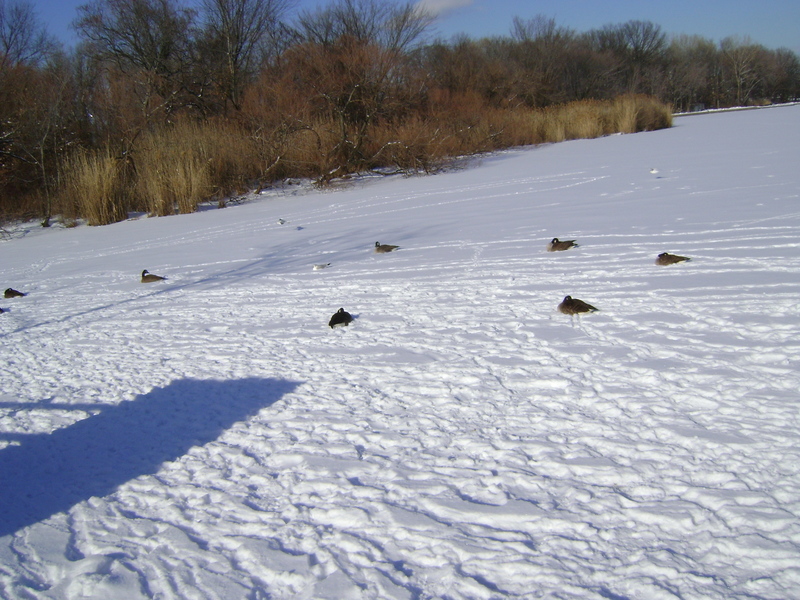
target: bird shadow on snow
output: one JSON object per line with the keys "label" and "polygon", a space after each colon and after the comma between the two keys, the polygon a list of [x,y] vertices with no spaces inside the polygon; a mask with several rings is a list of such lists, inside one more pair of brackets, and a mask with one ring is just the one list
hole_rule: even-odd
{"label": "bird shadow on snow", "polygon": [[[114,406],[80,405],[81,409],[101,411],[72,425],[47,434],[0,436],[20,440],[20,445],[11,445],[0,451],[0,538],[52,516],[94,496],[101,497],[114,492],[117,487],[139,476],[156,473],[164,462],[181,458],[190,448],[214,441],[235,423],[244,420],[271,405],[298,386],[299,382],[272,379],[249,378],[229,381],[183,379]],[[76,405],[56,405],[0,403],[0,408],[12,408],[16,410],[51,408],[61,410],[77,409]]]}

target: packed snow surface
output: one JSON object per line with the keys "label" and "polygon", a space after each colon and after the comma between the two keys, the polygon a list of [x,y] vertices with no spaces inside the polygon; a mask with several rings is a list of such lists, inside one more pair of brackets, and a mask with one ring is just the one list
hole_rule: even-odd
{"label": "packed snow surface", "polygon": [[[0,302],[0,597],[11,599],[439,599],[541,598],[615,600],[800,599],[800,105],[677,118],[672,129],[507,151],[434,176],[365,178],[320,192],[298,185],[222,210],[158,219],[139,218],[100,228],[12,229],[0,245],[1,283],[28,294]],[[555,310],[568,294],[600,309],[574,318]],[[355,317],[349,327],[328,328],[328,320],[341,306]],[[691,257],[691,261],[665,267],[654,264],[661,251]],[[545,251],[551,238],[576,239],[579,246],[563,252]],[[375,254],[375,241],[401,246],[389,254]],[[141,284],[143,268],[168,279]]]}

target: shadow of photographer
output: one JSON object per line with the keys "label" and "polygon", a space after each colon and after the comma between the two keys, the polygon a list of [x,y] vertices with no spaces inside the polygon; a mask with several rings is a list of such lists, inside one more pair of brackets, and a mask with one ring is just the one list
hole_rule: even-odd
{"label": "shadow of photographer", "polygon": [[[161,464],[181,457],[192,447],[206,444],[216,439],[235,423],[246,419],[275,402],[298,386],[298,382],[270,379],[249,378],[229,381],[184,379],[173,382],[163,388],[157,388],[132,400],[101,409],[99,413],[52,433],[12,436],[21,443],[0,450],[0,538],[52,516],[94,496],[106,496],[121,485],[139,476],[157,472]],[[19,404],[18,409],[41,408],[41,405]],[[71,405],[56,405],[59,410],[69,409]]]}

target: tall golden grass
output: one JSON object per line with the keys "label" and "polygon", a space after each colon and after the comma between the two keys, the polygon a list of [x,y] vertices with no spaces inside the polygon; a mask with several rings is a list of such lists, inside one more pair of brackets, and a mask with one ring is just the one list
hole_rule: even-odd
{"label": "tall golden grass", "polygon": [[62,215],[70,218],[74,216],[86,219],[89,225],[105,225],[124,219],[127,215],[127,182],[125,164],[107,150],[92,152],[80,150],[70,155],[61,166],[59,204]]}
{"label": "tall golden grass", "polygon": [[575,139],[589,139],[617,133],[630,133],[671,127],[672,114],[669,106],[647,96],[624,96],[611,101],[582,101],[535,110],[496,108],[475,109],[468,100],[464,110],[444,111],[445,115],[437,115],[432,119],[412,119],[393,129],[385,128],[371,138],[372,147],[386,147],[393,143],[396,149],[394,156],[407,157],[405,163],[398,161],[399,166],[407,167],[444,160],[456,156],[511,147],[558,142]]}
{"label": "tall golden grass", "polygon": [[511,147],[599,137],[605,135],[658,129],[672,126],[671,107],[647,96],[624,96],[611,101],[581,101],[539,110],[483,107],[472,98],[446,98],[434,105],[428,114],[413,114],[401,121],[373,124],[359,155],[342,165],[340,124],[319,118],[305,121],[287,120],[259,126],[221,119],[207,122],[183,121],[142,134],[123,163],[109,151],[73,153],[61,167],[60,207],[65,213],[69,207],[94,226],[126,218],[127,210],[140,210],[154,216],[193,212],[201,202],[254,188],[289,177],[315,178],[326,182],[331,174],[344,175],[358,170],[391,167],[403,170],[430,170],[454,157]]}
{"label": "tall golden grass", "polygon": [[194,212],[200,203],[213,197],[244,191],[259,174],[258,163],[253,142],[244,131],[232,124],[220,121],[204,123],[185,121],[145,134],[137,144],[134,153],[136,169],[134,194],[137,202],[151,215],[158,216]]}

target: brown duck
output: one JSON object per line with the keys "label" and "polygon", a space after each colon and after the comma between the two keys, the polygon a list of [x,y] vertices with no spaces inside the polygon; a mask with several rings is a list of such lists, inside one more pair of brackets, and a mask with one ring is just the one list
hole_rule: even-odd
{"label": "brown duck", "polygon": [[381,244],[377,241],[375,244],[375,253],[388,253],[394,251],[400,247],[396,245],[385,244]]}
{"label": "brown duck", "polygon": [[143,270],[141,276],[141,283],[147,283],[161,281],[165,280],[167,278],[150,273],[146,270]]}
{"label": "brown duck", "polygon": [[594,312],[598,310],[597,308],[579,299],[573,298],[568,294],[558,306],[558,309],[561,313],[569,315],[577,315],[584,313]]}
{"label": "brown duck", "polygon": [[559,240],[558,238],[553,238],[547,245],[547,252],[564,251],[574,247],[580,246],[573,240]]}
{"label": "brown duck", "polygon": [[690,261],[691,259],[687,257],[672,254],[665,252],[659,254],[655,262],[656,265],[663,266],[670,265],[682,262]]}

